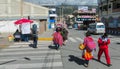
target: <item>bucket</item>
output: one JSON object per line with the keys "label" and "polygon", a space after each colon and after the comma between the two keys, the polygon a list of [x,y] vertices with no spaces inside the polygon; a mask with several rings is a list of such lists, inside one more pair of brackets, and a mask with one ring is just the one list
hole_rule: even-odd
{"label": "bucket", "polygon": [[8,38],[9,41],[13,41],[14,39],[13,35],[9,35]]}

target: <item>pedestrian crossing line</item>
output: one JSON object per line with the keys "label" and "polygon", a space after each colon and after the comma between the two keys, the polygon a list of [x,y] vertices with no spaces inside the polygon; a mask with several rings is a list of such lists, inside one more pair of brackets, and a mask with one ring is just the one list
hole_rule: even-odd
{"label": "pedestrian crossing line", "polygon": [[[52,43],[52,41],[38,41],[38,45],[36,46],[39,48],[33,48],[28,45],[32,44],[32,40],[31,42],[16,42],[12,45],[11,45],[7,48],[6,49],[2,49],[0,53],[0,69],[39,69],[43,68],[41,69],[45,68],[47,69],[54,68],[54,67],[59,69],[63,69],[63,65],[61,60],[60,50],[54,50],[49,48],[49,47]],[[28,58],[31,60],[29,61],[28,61],[24,58]],[[9,63],[6,63],[7,62]]]}
{"label": "pedestrian crossing line", "polygon": [[[23,45],[26,45],[33,44],[33,42],[28,43],[20,42],[18,43],[14,43],[14,45],[21,45],[19,44]],[[45,42],[47,43],[43,42],[38,42],[38,46],[40,44],[51,44],[53,42]]]}
{"label": "pedestrian crossing line", "polygon": [[[8,47],[11,48],[18,48],[25,47],[27,47],[25,48],[30,47],[30,43],[29,45],[12,45]],[[43,45],[45,44],[39,45],[38,43],[37,47],[47,47],[51,45],[52,44],[47,44]]]}
{"label": "pedestrian crossing line", "polygon": [[83,39],[78,37],[75,38],[81,42],[83,42]]}
{"label": "pedestrian crossing line", "polygon": [[[26,57],[37,57],[38,55],[39,58],[43,58],[47,56],[48,56],[52,55],[50,56],[60,55],[60,53],[39,53],[35,54],[22,54],[18,55],[20,54],[16,55],[18,54],[13,55],[15,54],[11,55],[4,55],[0,56],[0,59],[6,59],[4,58],[8,59],[7,58],[12,58],[17,57],[15,58]],[[10,57],[8,57],[8,56],[9,56]]]}
{"label": "pedestrian crossing line", "polygon": [[8,69],[12,69],[25,68],[23,69],[28,68],[34,68],[32,69],[37,68],[50,67],[59,67],[63,66],[62,62],[50,62],[46,63],[42,62],[44,63],[35,63],[29,64],[31,63],[26,64],[22,63],[24,64],[14,64],[4,65],[0,66],[0,68]]}
{"label": "pedestrian crossing line", "polygon": [[77,42],[74,38],[70,37],[67,39],[73,42]]}
{"label": "pedestrian crossing line", "polygon": [[[16,44],[11,45],[8,47],[29,47],[29,45],[33,45],[29,43],[27,44],[22,43],[18,43]],[[48,43],[42,44],[44,43],[38,43],[37,46],[48,46],[52,44],[53,43]]]}
{"label": "pedestrian crossing line", "polygon": [[12,52],[1,52],[0,55],[1,56],[5,55],[3,56],[8,55],[15,55],[28,54],[39,54],[43,53],[41,54],[45,53],[43,54],[48,53],[60,53],[60,51],[52,50],[44,50],[40,51],[42,50],[38,51],[34,50],[35,51],[25,51],[27,52],[22,51]]}
{"label": "pedestrian crossing line", "polygon": [[19,48],[19,47],[14,48],[16,47],[12,48],[11,47],[9,48],[4,49],[1,51],[5,52],[10,51],[8,52],[13,51],[18,51],[27,50],[25,51],[29,50],[33,51],[34,50],[49,50],[49,48],[45,46],[46,47],[42,46],[43,47],[39,46],[37,47],[39,48],[35,49],[30,47],[23,47]]}
{"label": "pedestrian crossing line", "polygon": [[[26,57],[21,57],[17,56],[19,57],[10,57],[12,58],[5,57],[0,59],[0,63],[7,61],[14,60],[26,60],[24,58]],[[44,56],[25,56],[28,58],[32,61],[35,60],[44,60],[46,57],[46,55],[42,55]],[[48,55],[47,58],[52,60],[53,59],[57,60],[61,60],[61,55],[59,54],[55,54],[57,55],[52,56],[54,55]]]}

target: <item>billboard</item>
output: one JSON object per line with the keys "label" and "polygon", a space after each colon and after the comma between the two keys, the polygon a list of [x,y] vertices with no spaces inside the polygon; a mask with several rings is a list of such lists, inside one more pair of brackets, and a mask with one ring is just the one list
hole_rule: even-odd
{"label": "billboard", "polygon": [[88,11],[88,6],[78,6],[78,10],[80,10],[84,12]]}

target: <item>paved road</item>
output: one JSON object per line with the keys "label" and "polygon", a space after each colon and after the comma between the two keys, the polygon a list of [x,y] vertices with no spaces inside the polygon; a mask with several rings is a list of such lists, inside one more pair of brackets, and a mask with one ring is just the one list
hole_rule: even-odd
{"label": "paved road", "polygon": [[[104,64],[106,64],[104,53],[102,56],[101,61],[104,63],[97,62],[96,60],[92,60],[91,59],[90,64],[88,68],[84,67],[83,62],[84,64],[84,60],[81,58],[82,52],[82,51],[78,49],[78,47],[79,43],[83,42],[84,35],[85,31],[80,31],[72,29],[70,30],[69,31],[69,36],[68,40],[67,45],[62,47],[61,52],[63,65],[64,69],[79,69],[77,68],[82,69],[118,69],[120,68],[119,63],[120,65],[120,37],[110,36],[112,35],[108,36],[111,38],[111,44],[109,46],[111,58],[112,66],[110,67],[108,67]],[[100,35],[92,35],[96,42],[97,44],[97,40]],[[95,58],[97,58],[98,48],[97,46],[97,51],[95,52],[94,53]]]}
{"label": "paved road", "polygon": [[[78,49],[78,47],[79,43],[83,42],[84,35],[85,31],[82,31],[71,29],[69,31],[69,36],[68,40],[67,45],[62,47],[61,50],[57,50],[53,49],[52,50],[53,46],[49,46],[53,42],[49,41],[39,41],[38,46],[38,48],[36,49],[29,47],[29,44],[31,44],[31,42],[25,43],[27,42],[14,43],[14,44],[9,46],[9,48],[3,49],[0,52],[0,69],[85,69],[87,68],[83,66],[84,61],[81,57],[82,51]],[[120,65],[120,41],[119,37],[109,36],[111,39],[111,44],[109,45],[110,53],[111,57],[112,65],[111,67],[107,67],[105,64],[104,66],[105,62],[106,64],[104,55],[102,55],[101,61],[102,59],[103,63],[98,62],[95,60],[90,61],[90,64],[88,68],[86,69],[118,69],[120,68],[119,63]],[[92,35],[96,42],[100,35]],[[97,50],[94,54],[95,58],[97,58],[98,47],[97,46]],[[51,32],[49,33],[45,33],[50,36],[51,36]],[[48,48],[49,47],[51,48]]]}
{"label": "paved road", "polygon": [[61,59],[60,50],[56,50],[52,48],[54,47],[48,45],[51,45],[51,41],[39,41],[38,44],[38,48],[34,49],[36,48],[29,47],[29,44],[30,46],[32,42],[23,42],[15,43],[7,48],[6,49],[2,49],[0,52],[0,69],[63,69],[63,65]]}

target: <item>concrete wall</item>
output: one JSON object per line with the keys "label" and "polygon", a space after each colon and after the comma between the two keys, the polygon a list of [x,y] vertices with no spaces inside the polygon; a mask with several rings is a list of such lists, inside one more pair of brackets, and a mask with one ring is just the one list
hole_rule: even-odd
{"label": "concrete wall", "polygon": [[[11,21],[0,21],[0,33],[13,33],[17,30],[15,29],[19,29],[19,25],[16,25],[14,24],[15,20]],[[39,21],[34,21],[31,25],[31,29],[33,24],[37,24],[38,30],[40,28],[40,24]]]}
{"label": "concrete wall", "polygon": [[23,0],[13,0],[15,1],[11,0],[0,0],[0,17],[5,17],[18,16],[42,16],[46,17],[44,16],[48,17],[48,10],[50,9],[37,5],[26,2],[20,2]]}
{"label": "concrete wall", "polygon": [[[45,30],[49,27],[46,27],[48,23],[47,22],[49,13],[49,9],[48,8],[37,5],[31,3],[25,2],[22,1],[24,0],[0,0],[0,33],[10,33],[15,32],[15,31],[18,27],[17,28],[14,24],[14,21],[21,18],[22,17],[26,17],[30,16],[31,19],[34,19],[38,21],[39,25],[41,24],[41,26],[38,27],[42,27],[42,26],[42,24],[44,28],[41,28],[40,31],[41,32],[47,31]],[[40,20],[43,19],[47,21],[40,23]]]}

